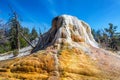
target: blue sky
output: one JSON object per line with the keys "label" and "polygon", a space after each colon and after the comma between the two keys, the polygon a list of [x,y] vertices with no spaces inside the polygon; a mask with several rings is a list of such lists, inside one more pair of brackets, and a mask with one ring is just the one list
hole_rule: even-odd
{"label": "blue sky", "polygon": [[18,14],[21,21],[22,26],[24,26],[30,28],[35,27],[39,32],[39,28],[40,26],[42,30],[44,28],[41,26],[45,26],[47,27],[46,31],[47,30],[51,27],[51,22],[54,17],[59,15],[66,14],[72,15],[77,17],[82,20],[83,20],[88,23],[91,27],[97,30],[97,29],[101,29],[105,27],[108,27],[108,23],[112,23],[117,26],[118,26],[118,31],[120,31],[120,0],[0,0],[0,19],[4,19],[2,20],[7,21],[9,17],[10,10],[8,5],[11,5],[13,8],[17,13]]}

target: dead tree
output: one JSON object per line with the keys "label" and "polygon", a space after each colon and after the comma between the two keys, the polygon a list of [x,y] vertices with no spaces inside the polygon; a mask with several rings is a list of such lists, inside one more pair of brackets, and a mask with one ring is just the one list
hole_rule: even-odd
{"label": "dead tree", "polygon": [[19,32],[20,34],[25,40],[33,49],[35,46],[33,46],[31,42],[24,36],[22,32]]}
{"label": "dead tree", "polygon": [[[19,25],[18,20],[15,27],[16,29],[16,49],[20,50],[18,49],[20,49],[20,45],[19,36]],[[17,20],[17,16],[15,12],[14,14],[15,16],[15,20]]]}
{"label": "dead tree", "polygon": [[[9,7],[12,13],[10,20],[10,24],[13,24],[11,26],[11,30],[14,29],[16,31],[12,34],[13,38],[14,41],[15,39],[14,45],[12,46],[15,51],[17,51],[17,54],[19,54],[20,44],[19,37],[19,33],[20,25],[18,19],[17,13],[13,10],[11,6],[9,4]],[[13,35],[13,34],[14,34],[15,35]],[[11,43],[12,45],[12,42]]]}

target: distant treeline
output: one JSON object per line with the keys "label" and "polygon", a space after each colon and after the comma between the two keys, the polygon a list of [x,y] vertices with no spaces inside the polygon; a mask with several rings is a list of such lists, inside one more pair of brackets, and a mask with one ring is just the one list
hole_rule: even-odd
{"label": "distant treeline", "polygon": [[117,26],[115,26],[111,23],[110,22],[108,27],[101,30],[94,31],[96,30],[92,29],[92,33],[95,39],[100,45],[102,47],[106,49],[108,49],[114,51],[120,50],[120,32],[117,32]]}
{"label": "distant treeline", "polygon": [[[38,34],[36,30],[34,29],[36,28],[32,28],[32,31],[28,30],[30,29],[26,27],[24,27],[20,24],[19,20],[16,15],[16,14],[13,13],[9,18],[7,22],[5,24],[1,19],[0,24],[0,53],[4,53],[10,51],[14,51],[12,50],[16,49],[17,40],[16,40],[19,35],[19,44],[20,48],[22,48],[29,45],[25,40],[20,34],[21,33],[18,33],[21,32],[22,32],[25,37],[30,41],[32,41],[39,36],[38,35]],[[19,28],[19,32],[16,30],[16,28]]]}

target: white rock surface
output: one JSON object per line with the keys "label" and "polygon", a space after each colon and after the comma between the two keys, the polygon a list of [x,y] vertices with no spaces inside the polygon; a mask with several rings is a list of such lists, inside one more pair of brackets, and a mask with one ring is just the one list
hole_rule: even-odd
{"label": "white rock surface", "polygon": [[1,60],[12,59],[14,55],[12,54],[14,53],[12,53],[8,54],[0,55],[0,62]]}
{"label": "white rock surface", "polygon": [[[62,20],[63,22],[62,26],[61,25],[59,30],[60,30],[60,32],[62,32],[62,29],[61,28],[65,28],[67,32],[66,34],[67,35],[67,40],[68,40],[68,42],[72,42],[72,39],[71,39],[71,34],[75,34],[75,35],[78,35],[78,37],[79,37],[81,38],[84,39],[87,44],[90,44],[91,46],[93,46],[93,47],[98,47],[98,45],[97,42],[94,39],[91,33],[91,29],[90,29],[90,26],[88,24],[81,20],[79,20],[77,17],[71,16],[70,15],[63,15],[58,18],[58,23],[61,23],[61,20],[60,19],[64,19]],[[70,29],[70,25],[73,26],[73,29]],[[71,30],[73,30],[73,33],[71,33]],[[59,36],[59,39],[61,36]],[[75,30],[73,30],[75,28]],[[59,32],[58,32],[59,33]],[[60,33],[61,34],[61,33]],[[57,35],[58,36],[58,35]]]}
{"label": "white rock surface", "polygon": [[[35,51],[48,47],[48,46],[56,44],[61,45],[61,43],[67,43],[74,47],[81,47],[83,48],[87,46],[85,46],[86,44],[91,46],[94,47],[98,48],[99,47],[97,43],[94,39],[91,33],[91,30],[89,25],[83,21],[78,19],[78,18],[73,16],[67,15],[61,15],[63,16],[59,16],[53,19],[52,24],[52,26],[50,30],[42,36],[43,40],[41,38],[39,41],[35,49],[33,50]],[[43,47],[40,46],[45,46]],[[82,46],[83,44],[84,46]]]}
{"label": "white rock surface", "polygon": [[[23,48],[19,50],[19,55],[15,57],[21,57],[27,55],[29,55],[31,53],[32,47],[30,46]],[[1,54],[0,57],[0,61],[3,60],[5,60],[15,58],[12,52],[11,53],[7,54],[9,53]]]}
{"label": "white rock surface", "polygon": [[[21,48],[19,51],[19,55],[15,57],[20,57],[28,55],[31,53],[32,47],[30,46],[26,46],[28,47]],[[15,58],[12,52],[11,53],[7,54],[9,53],[0,54],[0,61],[3,60],[5,60]],[[38,43],[39,39],[37,38],[31,42],[35,47],[37,43]]]}

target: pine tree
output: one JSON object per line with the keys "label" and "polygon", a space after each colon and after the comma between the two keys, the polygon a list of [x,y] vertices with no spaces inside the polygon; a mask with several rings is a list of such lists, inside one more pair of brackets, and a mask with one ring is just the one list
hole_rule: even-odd
{"label": "pine tree", "polygon": [[17,17],[16,13],[12,13],[14,14],[10,17],[9,24],[11,28],[9,32],[9,37],[10,37],[9,41],[10,39],[11,50],[13,50],[18,49],[19,51],[20,45],[19,41],[20,43],[19,38],[19,34],[20,24],[17,18]]}
{"label": "pine tree", "polygon": [[117,26],[115,26],[111,23],[109,23],[109,28],[105,28],[105,30],[108,36],[108,43],[110,48],[114,50],[117,50],[117,45],[116,32]]}
{"label": "pine tree", "polygon": [[[26,38],[30,41],[30,38],[29,40],[30,36],[30,30],[26,27],[22,28],[24,27],[19,28],[21,29],[21,31]],[[20,35],[20,47],[22,48],[26,46],[28,46],[28,45],[27,41],[23,38],[24,37]]]}
{"label": "pine tree", "polygon": [[38,37],[38,34],[35,28],[32,28],[32,30],[30,34],[30,41],[31,41]]}

